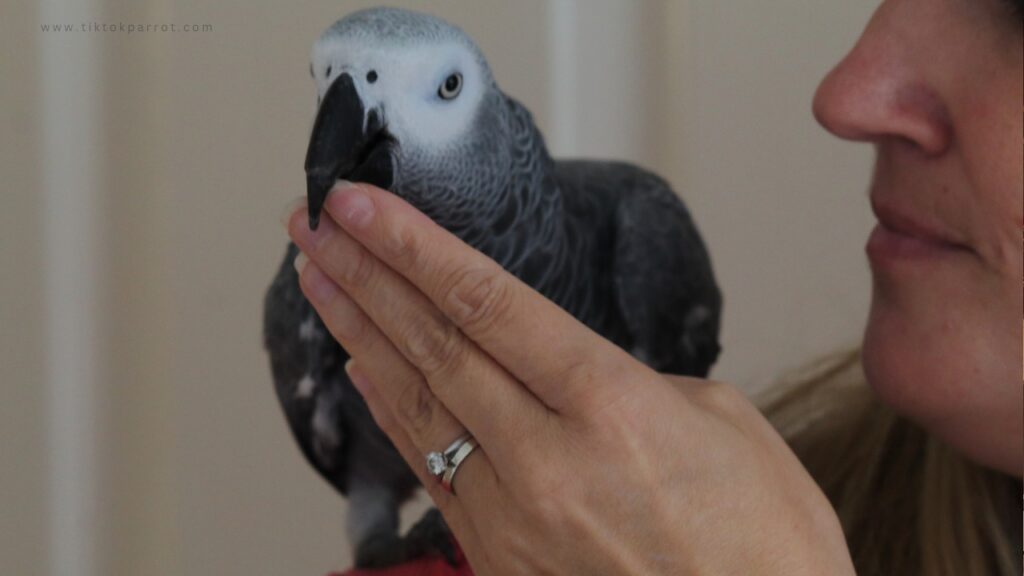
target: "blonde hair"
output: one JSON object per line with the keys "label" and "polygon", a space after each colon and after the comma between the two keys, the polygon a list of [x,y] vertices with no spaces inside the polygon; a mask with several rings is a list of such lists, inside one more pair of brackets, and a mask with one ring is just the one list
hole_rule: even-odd
{"label": "blonde hair", "polygon": [[761,400],[762,409],[787,441],[837,510],[858,575],[866,576],[913,575],[956,576],[982,574],[1020,576],[1022,563],[1022,488],[1020,479],[976,465],[880,403],[865,383],[858,351],[834,355],[807,369],[805,373]]}

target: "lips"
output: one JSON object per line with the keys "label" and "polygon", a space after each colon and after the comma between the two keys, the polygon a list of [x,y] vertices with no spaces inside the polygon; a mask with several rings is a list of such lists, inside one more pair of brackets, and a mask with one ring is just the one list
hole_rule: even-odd
{"label": "lips", "polygon": [[923,217],[919,214],[903,206],[888,202],[873,194],[871,198],[872,208],[879,222],[870,237],[866,248],[868,255],[873,262],[880,262],[884,260],[937,257],[973,251],[953,231]]}

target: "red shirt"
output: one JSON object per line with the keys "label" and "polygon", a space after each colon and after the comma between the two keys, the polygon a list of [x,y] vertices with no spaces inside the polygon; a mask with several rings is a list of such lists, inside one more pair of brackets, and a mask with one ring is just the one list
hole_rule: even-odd
{"label": "red shirt", "polygon": [[456,567],[452,567],[445,559],[439,556],[425,556],[414,561],[390,568],[369,570],[365,569],[353,569],[340,573],[335,573],[328,576],[473,576],[473,572],[457,542],[453,540],[455,551]]}

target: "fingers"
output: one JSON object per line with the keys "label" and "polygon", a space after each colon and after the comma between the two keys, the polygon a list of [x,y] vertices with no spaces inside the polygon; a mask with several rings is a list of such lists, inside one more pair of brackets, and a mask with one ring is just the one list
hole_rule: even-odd
{"label": "fingers", "polygon": [[[423,294],[354,241],[329,218],[322,220],[320,228],[313,234],[305,224],[305,209],[292,216],[290,231],[297,244],[317,264],[301,275],[303,288],[340,343],[354,356],[368,373],[380,372],[371,376],[382,385],[381,393],[390,409],[398,416],[414,443],[427,451],[442,449],[463,430],[452,431],[454,426],[464,425],[495,460],[510,469],[521,463],[521,444],[511,440],[536,431],[543,424],[546,410],[542,404],[449,322]],[[336,291],[325,300],[318,290]]]}
{"label": "fingers", "polygon": [[319,268],[301,255],[296,261],[300,285],[333,336],[353,358],[358,358],[374,380],[387,384],[382,396],[388,401],[388,414],[397,415],[387,422],[380,422],[381,426],[400,424],[423,455],[446,445],[464,432],[463,427],[447,409],[430,392],[418,371],[408,364],[357,305],[328,278]]}
{"label": "fingers", "polygon": [[[367,402],[378,424],[392,439],[399,436],[409,441],[414,450],[403,454],[410,466],[428,489],[440,508],[460,506],[439,486],[438,479],[427,473],[424,456],[432,451],[440,451],[465,432],[465,428],[431,392],[419,371],[409,364],[354,302],[343,292],[315,264],[301,257],[296,260],[301,287],[336,340],[360,363],[362,382],[380,382],[380,386],[371,387],[376,403]],[[459,471],[459,476],[472,485],[468,495],[485,493],[495,484],[495,474],[487,458],[481,458],[474,452]]]}
{"label": "fingers", "polygon": [[542,402],[557,412],[572,411],[580,407],[581,399],[599,397],[603,391],[594,389],[593,371],[613,372],[626,363],[639,365],[627,354],[592,331],[547,299],[394,195],[368,185],[339,184],[325,202],[326,211],[350,234],[370,251],[429,298],[438,309],[485,352],[530,388]]}

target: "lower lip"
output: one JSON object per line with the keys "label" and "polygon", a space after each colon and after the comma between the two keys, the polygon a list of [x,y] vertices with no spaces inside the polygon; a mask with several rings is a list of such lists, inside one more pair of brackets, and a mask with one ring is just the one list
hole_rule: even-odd
{"label": "lower lip", "polygon": [[893,261],[918,261],[951,256],[966,251],[963,247],[934,240],[920,238],[899,233],[888,228],[881,224],[877,224],[870,236],[866,246],[866,251],[869,258],[873,263],[879,263]]}

